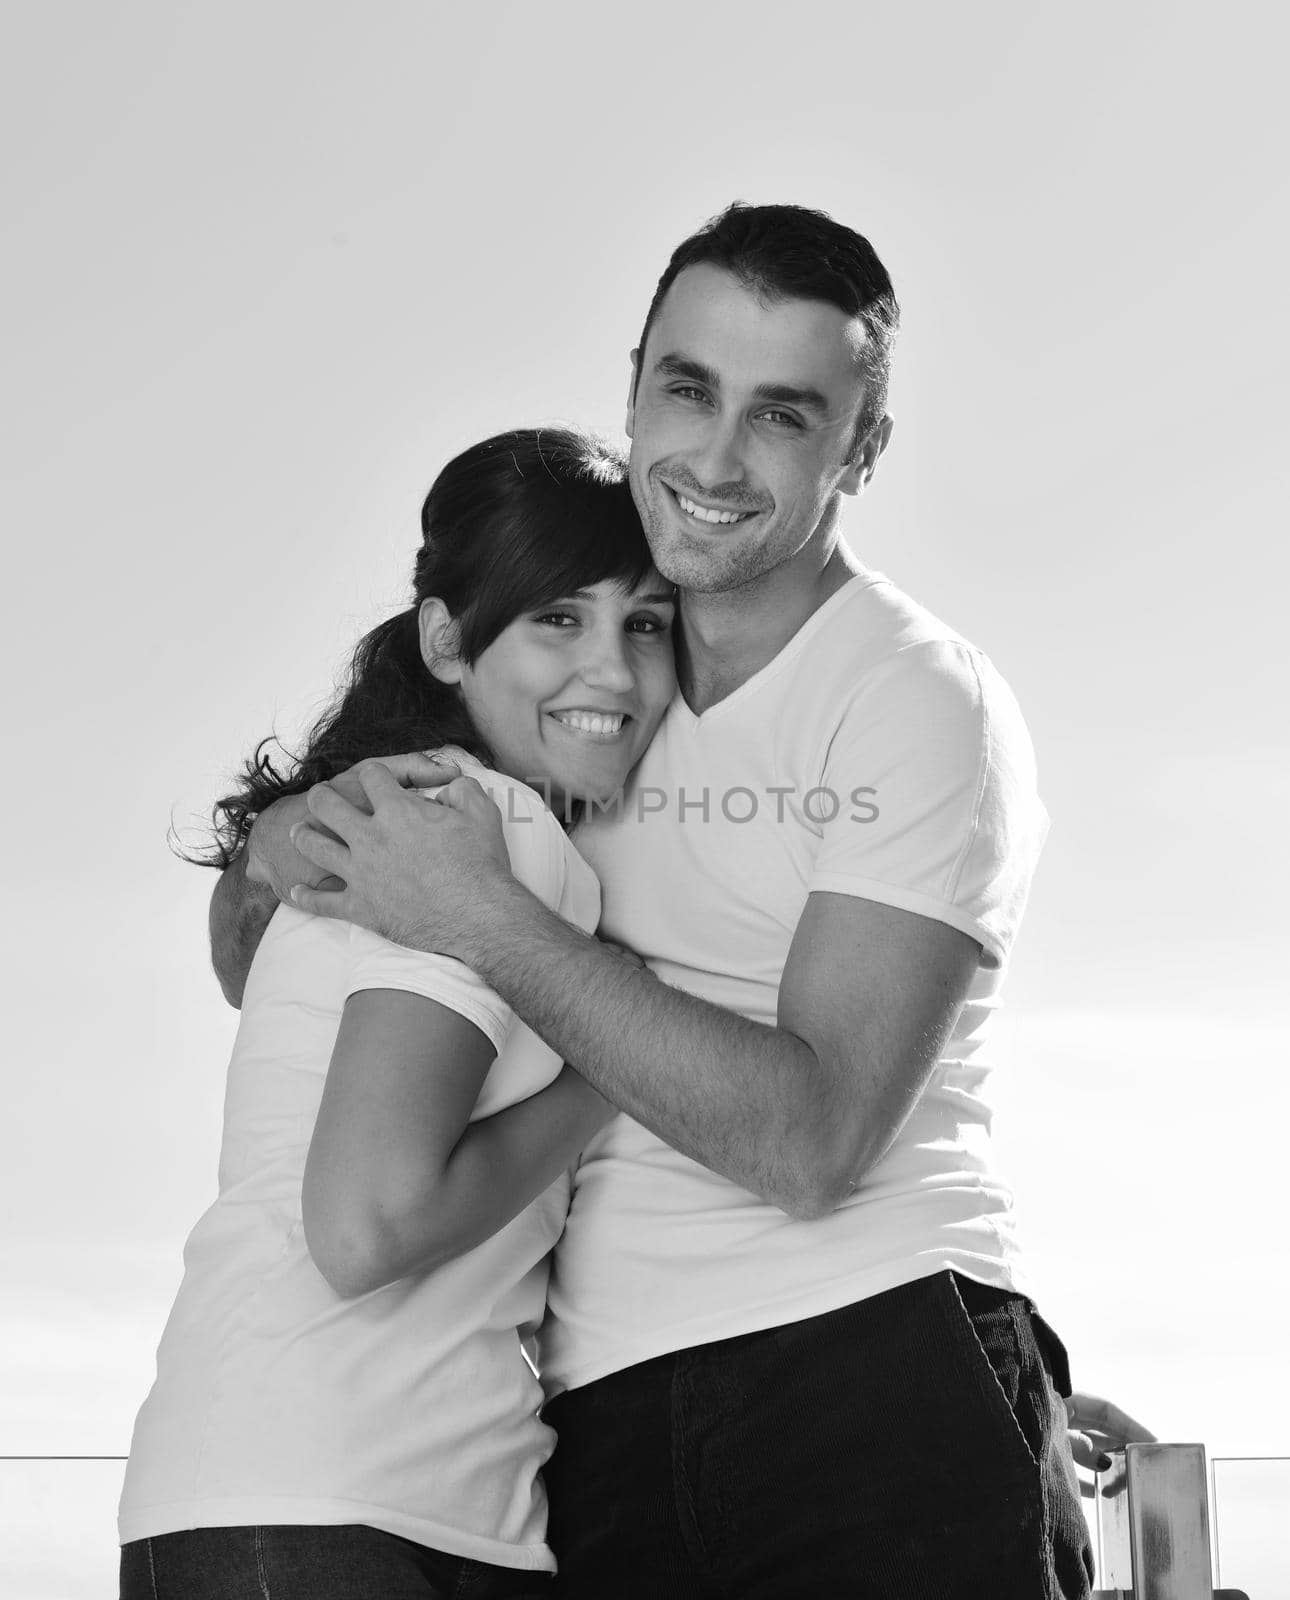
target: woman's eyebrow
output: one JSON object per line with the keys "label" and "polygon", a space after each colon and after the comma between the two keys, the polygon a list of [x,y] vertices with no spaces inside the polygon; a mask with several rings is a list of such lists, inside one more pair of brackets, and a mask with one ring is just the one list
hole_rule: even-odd
{"label": "woman's eyebrow", "polygon": [[[637,597],[637,603],[642,604],[676,604],[676,590],[654,592]],[[572,592],[567,598],[586,602],[593,602],[596,597],[592,591],[584,589]]]}

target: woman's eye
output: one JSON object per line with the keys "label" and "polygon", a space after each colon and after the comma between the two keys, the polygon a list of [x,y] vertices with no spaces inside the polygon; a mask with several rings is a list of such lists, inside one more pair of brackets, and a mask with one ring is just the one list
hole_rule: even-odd
{"label": "woman's eye", "polygon": [[646,613],[630,618],[627,624],[628,630],[644,633],[666,633],[670,627],[670,621],[660,616],[650,613]]}
{"label": "woman's eye", "polygon": [[552,611],[536,615],[533,620],[540,625],[547,625],[558,627],[576,625],[577,619],[571,612],[563,611]]}

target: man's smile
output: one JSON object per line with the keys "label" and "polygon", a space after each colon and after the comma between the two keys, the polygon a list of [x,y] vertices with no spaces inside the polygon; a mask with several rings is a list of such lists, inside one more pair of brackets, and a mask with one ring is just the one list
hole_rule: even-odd
{"label": "man's smile", "polygon": [[710,526],[729,526],[748,520],[758,513],[754,509],[730,507],[704,503],[660,480],[662,488],[688,521],[706,524]]}
{"label": "man's smile", "polygon": [[744,520],[753,513],[728,511],[706,508],[678,493],[676,497],[681,509],[694,519],[713,523],[728,524]]}

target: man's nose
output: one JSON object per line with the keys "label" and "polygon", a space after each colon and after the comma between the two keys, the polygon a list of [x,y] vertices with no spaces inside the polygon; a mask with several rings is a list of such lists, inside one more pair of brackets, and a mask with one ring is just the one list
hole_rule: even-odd
{"label": "man's nose", "polygon": [[695,452],[691,453],[688,463],[700,484],[711,492],[728,483],[741,483],[744,477],[744,427],[742,419],[734,416],[723,418],[719,416],[711,419]]}

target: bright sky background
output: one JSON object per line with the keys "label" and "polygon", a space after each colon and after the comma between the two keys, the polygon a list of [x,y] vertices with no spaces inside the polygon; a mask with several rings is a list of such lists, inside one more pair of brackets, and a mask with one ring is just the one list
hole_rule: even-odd
{"label": "bright sky background", "polygon": [[451,453],[498,428],[564,418],[618,431],[632,346],[655,281],[676,241],[733,198],[818,204],[870,236],[891,268],[905,313],[892,399],[895,441],[848,527],[853,547],[990,653],[1023,701],[1054,826],[1017,955],[999,1040],[999,1149],[1016,1185],[1043,1312],[1068,1341],[1078,1384],[1110,1394],[1167,1439],[1204,1441],[1214,1455],[1288,1453],[1285,1153],[1286,674],[1287,190],[1283,65],[1261,6],[942,4],[500,3],[54,4],[11,7],[0,82],[6,697],[6,1005],[0,1453],[125,1453],[189,1227],[214,1193],[223,1070],[235,1023],[206,967],[204,915],[212,878],[167,853],[166,828],[202,813],[237,759],[273,724],[290,733],[320,706],[356,634],[402,601],[424,488]]}

